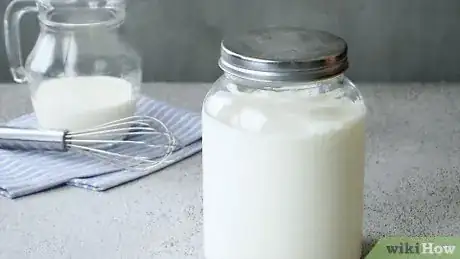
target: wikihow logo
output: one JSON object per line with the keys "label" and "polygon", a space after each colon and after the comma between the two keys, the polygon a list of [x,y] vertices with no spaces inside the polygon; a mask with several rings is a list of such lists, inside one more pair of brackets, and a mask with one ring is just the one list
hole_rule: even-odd
{"label": "wikihow logo", "polygon": [[391,237],[387,238],[383,238],[377,243],[366,257],[366,259],[413,259],[425,258],[429,259],[431,258],[442,259],[456,259],[460,258],[460,238],[452,237]]}

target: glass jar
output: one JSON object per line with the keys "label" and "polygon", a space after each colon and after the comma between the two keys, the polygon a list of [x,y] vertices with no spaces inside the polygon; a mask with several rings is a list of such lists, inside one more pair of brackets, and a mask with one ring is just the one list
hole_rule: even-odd
{"label": "glass jar", "polygon": [[363,191],[365,152],[365,119],[366,110],[362,96],[352,82],[343,75],[348,66],[347,45],[344,40],[327,32],[294,28],[273,28],[250,31],[245,34],[223,40],[219,64],[225,73],[215,83],[204,100],[202,114],[204,237],[205,259],[303,259],[307,258],[348,259],[360,258],[363,210]]}
{"label": "glass jar", "polygon": [[[112,121],[131,116],[135,113],[136,101],[139,96],[142,76],[140,56],[119,36],[118,29],[125,20],[125,0],[77,0],[73,1],[51,0],[13,0],[8,6],[5,12],[5,42],[12,75],[16,82],[29,84],[33,107],[40,127],[50,129],[63,129],[75,131],[91,128]],[[23,15],[29,13],[37,13],[40,29],[40,33],[32,50],[23,64],[20,42],[19,24]]]}

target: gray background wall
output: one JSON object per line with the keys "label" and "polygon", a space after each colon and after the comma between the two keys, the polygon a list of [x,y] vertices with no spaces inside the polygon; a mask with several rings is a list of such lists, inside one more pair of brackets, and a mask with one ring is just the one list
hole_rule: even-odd
{"label": "gray background wall", "polygon": [[[213,81],[219,76],[220,72],[216,64],[219,53],[219,43],[223,34],[265,25],[292,25],[323,29],[336,33],[346,39],[350,48],[351,68],[348,75],[356,81],[460,81],[460,0],[266,0],[128,0],[128,13],[123,32],[144,57],[144,81]],[[23,24],[25,49],[30,49],[35,40],[37,27],[35,19],[28,18]],[[3,44],[0,44],[0,81],[11,81]],[[4,13],[8,0],[0,2],[0,12]]]}

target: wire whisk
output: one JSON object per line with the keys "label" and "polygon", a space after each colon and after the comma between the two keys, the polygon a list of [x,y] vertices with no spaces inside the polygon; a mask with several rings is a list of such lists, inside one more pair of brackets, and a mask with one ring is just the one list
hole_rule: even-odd
{"label": "wire whisk", "polygon": [[98,126],[90,129],[78,131],[54,130],[43,130],[31,128],[23,128],[4,126],[0,127],[0,148],[4,149],[23,150],[34,150],[68,152],[75,152],[98,159],[102,161],[120,168],[131,170],[150,170],[163,163],[167,162],[168,157],[181,146],[177,139],[163,122],[153,117],[147,116],[131,116],[104,124]]}

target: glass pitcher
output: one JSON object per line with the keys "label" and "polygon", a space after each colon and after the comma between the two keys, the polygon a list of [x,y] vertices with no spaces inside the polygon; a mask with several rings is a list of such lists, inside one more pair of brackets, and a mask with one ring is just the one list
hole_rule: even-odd
{"label": "glass pitcher", "polygon": [[[50,129],[82,130],[133,115],[135,111],[136,101],[139,95],[142,75],[140,56],[117,33],[125,18],[125,0],[13,0],[6,9],[4,19],[5,44],[11,72],[15,82],[29,84],[32,102],[39,127]],[[40,33],[32,50],[24,62],[22,58],[19,24],[23,14],[37,13],[40,29]]]}

